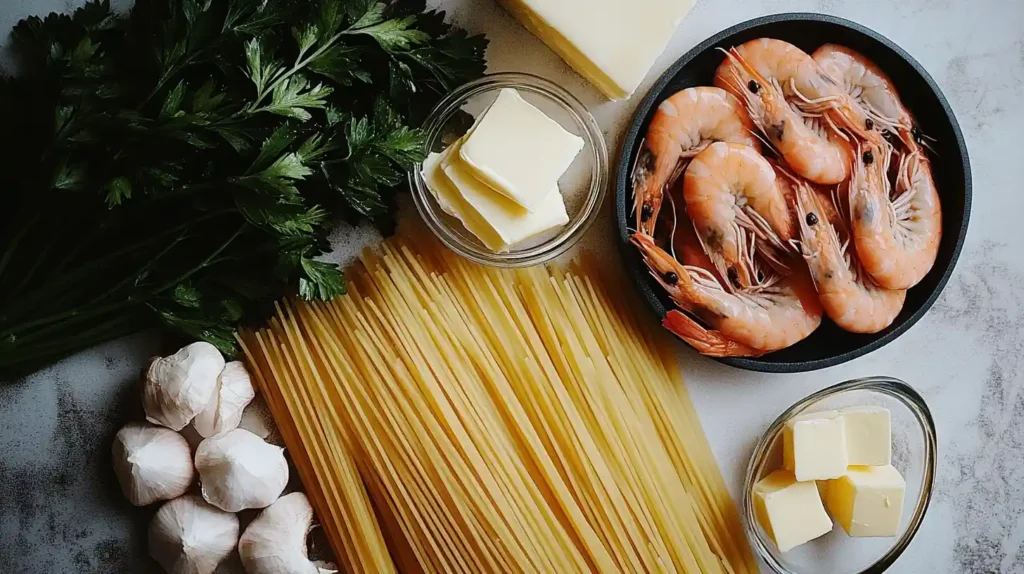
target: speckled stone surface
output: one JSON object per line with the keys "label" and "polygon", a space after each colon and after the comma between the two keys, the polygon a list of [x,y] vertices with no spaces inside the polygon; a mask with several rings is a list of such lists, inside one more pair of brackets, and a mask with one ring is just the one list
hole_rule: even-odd
{"label": "speckled stone surface", "polygon": [[[910,574],[1024,572],[1024,306],[1024,253],[1021,230],[1024,207],[1020,171],[1024,165],[1024,105],[1024,1],[1010,0],[701,0],[654,68],[641,92],[676,58],[704,38],[728,26],[756,16],[783,11],[821,11],[858,21],[891,38],[919,60],[943,88],[960,120],[974,167],[975,198],[971,229],[958,267],[936,307],[902,338],[878,352],[836,368],[803,375],[764,375],[737,371],[680,350],[689,386],[724,474],[736,494],[754,440],[779,412],[811,391],[837,381],[870,374],[888,374],[908,380],[926,396],[937,421],[940,445],[935,497],[921,531],[891,572]],[[1,574],[156,572],[158,567],[145,557],[145,528],[152,509],[136,510],[121,498],[110,467],[109,442],[119,426],[139,413],[135,382],[144,358],[163,350],[157,337],[142,335],[92,349],[24,380],[0,386],[0,570]],[[614,151],[637,102],[609,103],[489,0],[443,0],[461,25],[490,35],[490,69],[528,71],[554,79],[576,94],[592,109]],[[0,30],[7,30],[21,16],[69,7],[65,0],[0,0]],[[337,233],[338,261],[348,258],[362,244],[375,238],[371,231]],[[584,241],[584,248],[609,249],[613,238],[610,217],[602,217]]]}

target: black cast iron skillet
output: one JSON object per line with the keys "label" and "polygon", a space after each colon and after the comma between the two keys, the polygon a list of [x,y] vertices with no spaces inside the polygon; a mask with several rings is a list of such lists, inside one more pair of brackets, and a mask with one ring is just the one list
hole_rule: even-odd
{"label": "black cast iron skillet", "polygon": [[641,294],[660,319],[673,306],[665,293],[650,276],[638,252],[628,241],[630,230],[636,227],[631,213],[632,199],[630,172],[650,120],[659,104],[674,93],[687,87],[710,85],[715,71],[724,56],[718,48],[729,48],[760,37],[769,37],[788,41],[810,53],[824,43],[838,43],[858,51],[881,67],[895,83],[904,104],[913,114],[921,130],[934,139],[932,160],[933,176],[941,198],[943,214],[943,234],[936,263],[921,283],[908,291],[905,306],[892,325],[877,334],[859,335],[843,331],[826,319],[815,333],[797,345],[757,358],[733,358],[719,359],[725,364],[744,369],[767,372],[797,372],[815,370],[841,364],[877,349],[897,338],[921,318],[933,304],[950,277],[966,237],[971,206],[971,171],[964,139],[950,106],[933,80],[920,64],[894,43],[870,29],[841,18],[811,13],[788,13],[762,17],[733,26],[704,41],[676,62],[654,85],[639,107],[624,141],[616,178],[616,216],[622,254],[627,268]]}

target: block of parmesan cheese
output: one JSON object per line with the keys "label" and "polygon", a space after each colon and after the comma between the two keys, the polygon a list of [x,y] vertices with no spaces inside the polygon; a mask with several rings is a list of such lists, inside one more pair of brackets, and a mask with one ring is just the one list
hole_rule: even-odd
{"label": "block of parmesan cheese", "polygon": [[619,100],[629,98],[646,76],[654,62],[662,53],[682,20],[695,4],[695,0],[500,0],[503,6],[528,29],[610,99]]}

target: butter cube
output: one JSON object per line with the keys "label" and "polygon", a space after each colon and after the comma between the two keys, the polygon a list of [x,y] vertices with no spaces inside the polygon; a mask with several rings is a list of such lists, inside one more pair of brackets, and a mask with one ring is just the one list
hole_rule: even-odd
{"label": "butter cube", "polygon": [[884,407],[870,406],[839,409],[844,421],[849,465],[863,465],[882,466],[891,464],[891,420],[890,411]]}
{"label": "butter cube", "polygon": [[422,174],[428,188],[443,211],[456,218],[489,249],[496,252],[506,251],[516,244],[568,222],[568,217],[561,195],[556,187],[552,189],[542,210],[532,214],[468,175],[458,158],[458,142],[441,153],[431,153],[423,164]]}
{"label": "butter cube", "polygon": [[783,431],[783,440],[784,468],[794,472],[797,481],[820,480],[838,478],[846,472],[848,461],[844,421],[839,412],[833,410],[799,415],[786,422]]}
{"label": "butter cube", "polygon": [[695,0],[501,0],[501,4],[521,23],[611,100],[627,99],[639,86],[672,37],[682,20],[695,4]]}
{"label": "butter cube", "polygon": [[431,152],[423,163],[422,175],[428,189],[444,212],[460,220],[464,226],[490,250],[497,251],[504,249],[505,245],[501,238],[486,221],[481,218],[461,196],[458,190],[448,178],[441,167],[441,160],[449,153],[450,148],[440,154]]}
{"label": "butter cube", "polygon": [[827,533],[832,530],[832,523],[824,509],[817,486],[812,482],[797,482],[793,474],[785,470],[778,470],[759,481],[754,487],[754,502],[756,514],[760,523],[782,552],[786,552],[795,547]]}
{"label": "butter cube", "polygon": [[584,140],[564,129],[560,124],[526,101],[514,89],[501,89],[497,98],[468,134],[459,150],[459,155],[471,175],[529,211],[539,211],[548,206],[550,192],[584,146]]}
{"label": "butter cube", "polygon": [[826,503],[830,514],[851,537],[884,537],[895,536],[899,531],[906,486],[904,478],[891,464],[883,466],[851,466],[845,476],[829,481]]}

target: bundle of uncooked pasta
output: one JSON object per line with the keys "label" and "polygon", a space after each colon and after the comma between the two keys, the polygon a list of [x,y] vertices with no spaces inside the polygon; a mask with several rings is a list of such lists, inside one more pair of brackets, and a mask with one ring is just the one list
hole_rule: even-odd
{"label": "bundle of uncooked pasta", "polygon": [[496,270],[471,264],[429,242],[399,237],[370,252],[349,272],[349,294],[328,303],[284,302],[266,330],[240,334],[245,353],[342,567],[351,572],[757,572],[743,530],[663,335],[633,313],[630,296],[580,263],[567,269]]}

